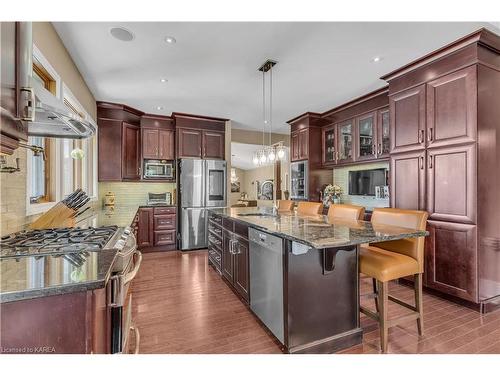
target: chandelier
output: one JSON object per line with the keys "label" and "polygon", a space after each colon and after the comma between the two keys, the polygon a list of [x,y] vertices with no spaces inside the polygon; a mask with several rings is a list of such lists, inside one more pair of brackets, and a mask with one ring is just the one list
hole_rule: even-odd
{"label": "chandelier", "polygon": [[[263,114],[262,137],[262,148],[256,151],[253,156],[253,163],[256,165],[265,165],[274,163],[277,160],[283,160],[286,154],[286,149],[283,140],[273,144],[272,141],[272,130],[273,120],[272,118],[273,110],[272,106],[273,102],[273,85],[272,70],[277,62],[272,60],[267,60],[258,70],[262,72],[262,94]],[[268,105],[269,111],[269,116],[267,116],[266,109],[266,72],[269,76],[269,101]],[[269,142],[266,146],[266,137],[265,126],[269,123]]]}

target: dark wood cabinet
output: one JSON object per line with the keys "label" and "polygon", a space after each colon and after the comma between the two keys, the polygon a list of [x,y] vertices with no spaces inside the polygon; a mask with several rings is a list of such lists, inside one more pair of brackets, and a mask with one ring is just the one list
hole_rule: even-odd
{"label": "dark wood cabinet", "polygon": [[391,153],[420,150],[425,148],[425,115],[426,111],[425,100],[425,84],[400,92],[389,97],[390,109],[390,123]]}
{"label": "dark wood cabinet", "polygon": [[122,128],[122,179],[133,180],[139,180],[141,176],[141,166],[140,143],[140,128],[136,126],[124,122]]}
{"label": "dark wood cabinet", "polygon": [[137,244],[139,248],[153,246],[154,242],[153,234],[154,230],[153,212],[153,208],[138,208],[138,219],[137,240]]}
{"label": "dark wood cabinet", "polygon": [[291,157],[291,161],[296,161],[300,160],[299,153],[299,133],[300,132],[296,131],[295,132],[291,132],[291,151],[290,153]]}
{"label": "dark wood cabinet", "polygon": [[395,207],[403,209],[425,210],[426,180],[426,169],[425,165],[426,161],[425,155],[425,151],[414,152],[391,155],[390,164],[390,193],[391,207]]}
{"label": "dark wood cabinet", "polygon": [[154,217],[154,226],[155,230],[160,230],[175,229],[176,225],[176,215],[159,215],[155,214]]}
{"label": "dark wood cabinet", "polygon": [[189,157],[198,158],[202,158],[202,141],[203,137],[202,134],[202,130],[196,129],[191,129],[177,128],[177,154],[178,158],[184,158]]}
{"label": "dark wood cabinet", "polygon": [[304,160],[308,159],[309,155],[309,129],[305,128],[292,132],[291,137],[291,161],[297,161]]}
{"label": "dark wood cabinet", "polygon": [[222,257],[221,261],[222,271],[222,275],[230,284],[234,284],[234,265],[233,248],[234,250],[233,243],[233,234],[225,229],[222,236]]}
{"label": "dark wood cabinet", "polygon": [[164,130],[144,128],[142,131],[142,155],[144,159],[162,159],[171,160],[175,159],[174,136],[174,130]]}
{"label": "dark wood cabinet", "polygon": [[336,161],[337,142],[336,141],[337,138],[336,133],[336,125],[332,125],[322,129],[322,164],[325,165],[334,164]]}
{"label": "dark wood cabinet", "polygon": [[248,302],[249,300],[249,244],[247,240],[239,237],[235,235],[234,244],[234,287],[243,298]]}
{"label": "dark wood cabinet", "polygon": [[155,229],[154,234],[154,246],[160,246],[175,245],[176,241],[176,231],[174,230],[166,230],[156,231]]}
{"label": "dark wood cabinet", "polygon": [[377,144],[376,148],[377,152],[377,158],[388,158],[390,153],[390,113],[389,108],[385,108],[377,111]]}
{"label": "dark wood cabinet", "polygon": [[477,107],[477,90],[476,65],[451,73],[427,83],[427,147],[430,148],[453,145],[462,143],[473,142],[476,140],[477,125],[476,119]]}
{"label": "dark wood cabinet", "polygon": [[225,132],[211,131],[203,130],[202,134],[203,138],[203,158],[212,159],[225,159]]}
{"label": "dark wood cabinet", "polygon": [[371,160],[377,158],[377,112],[371,112],[355,118],[355,141],[354,143],[356,155],[355,157],[356,161]]}
{"label": "dark wood cabinet", "polygon": [[337,151],[336,160],[338,164],[343,164],[350,163],[354,161],[354,151],[353,147],[354,131],[354,126],[355,122],[353,118],[337,125]]}
{"label": "dark wood cabinet", "polygon": [[476,222],[476,180],[477,176],[476,167],[476,149],[474,144],[459,146],[436,149],[429,149],[427,152],[427,173],[428,177],[427,190],[427,209],[430,219],[475,224]]}
{"label": "dark wood cabinet", "polygon": [[435,221],[428,221],[428,225],[427,230],[431,233],[426,239],[426,268],[425,273],[427,286],[432,288],[457,297],[474,302],[477,302],[477,259],[476,226],[464,224]]}

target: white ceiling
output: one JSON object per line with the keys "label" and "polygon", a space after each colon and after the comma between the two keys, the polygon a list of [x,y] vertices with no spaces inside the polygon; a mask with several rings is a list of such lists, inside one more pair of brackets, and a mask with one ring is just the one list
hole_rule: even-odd
{"label": "white ceiling", "polygon": [[[123,103],[149,113],[169,114],[173,111],[231,118],[234,127],[245,129],[262,129],[262,75],[256,70],[268,57],[277,60],[278,64],[273,71],[274,83],[274,132],[287,133],[289,129],[286,121],[306,111],[322,112],[385,85],[379,77],[409,62],[483,26],[495,27],[485,23],[376,23],[332,22],[328,23],[286,22],[262,23],[195,23],[177,22],[149,23],[145,22],[131,23],[57,22],[54,26],[97,100]],[[110,36],[109,29],[115,26],[124,26],[135,34],[133,42],[121,42]],[[176,37],[178,43],[170,45],[163,41],[167,35]],[[381,56],[382,60],[377,63],[371,61],[374,56]],[[164,77],[168,79],[167,84],[159,81]],[[163,110],[158,111],[156,106],[163,106]]]}

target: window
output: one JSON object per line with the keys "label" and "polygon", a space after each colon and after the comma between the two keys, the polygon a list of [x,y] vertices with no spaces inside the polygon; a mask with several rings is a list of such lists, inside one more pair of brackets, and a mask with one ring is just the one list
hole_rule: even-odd
{"label": "window", "polygon": [[[52,145],[50,139],[42,137],[30,137],[28,141],[31,144],[42,147],[45,151],[45,155],[40,155],[36,156],[32,153],[28,153],[31,163],[30,190],[29,198],[30,204],[49,202],[53,199],[51,185],[52,185],[50,164]],[[41,64],[37,59],[34,59],[33,68],[33,77],[41,83],[45,89],[56,95],[56,80],[52,76]]]}

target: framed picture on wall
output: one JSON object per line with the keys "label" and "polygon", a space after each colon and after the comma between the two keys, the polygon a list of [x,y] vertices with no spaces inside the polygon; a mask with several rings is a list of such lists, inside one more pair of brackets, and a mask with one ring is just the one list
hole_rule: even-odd
{"label": "framed picture on wall", "polygon": [[239,193],[240,191],[240,182],[238,181],[234,182],[231,182],[231,192],[234,193]]}
{"label": "framed picture on wall", "polygon": [[274,184],[273,180],[267,180],[265,181],[264,181],[258,185],[259,187],[258,194],[257,196],[259,200],[273,200],[273,196]]}

